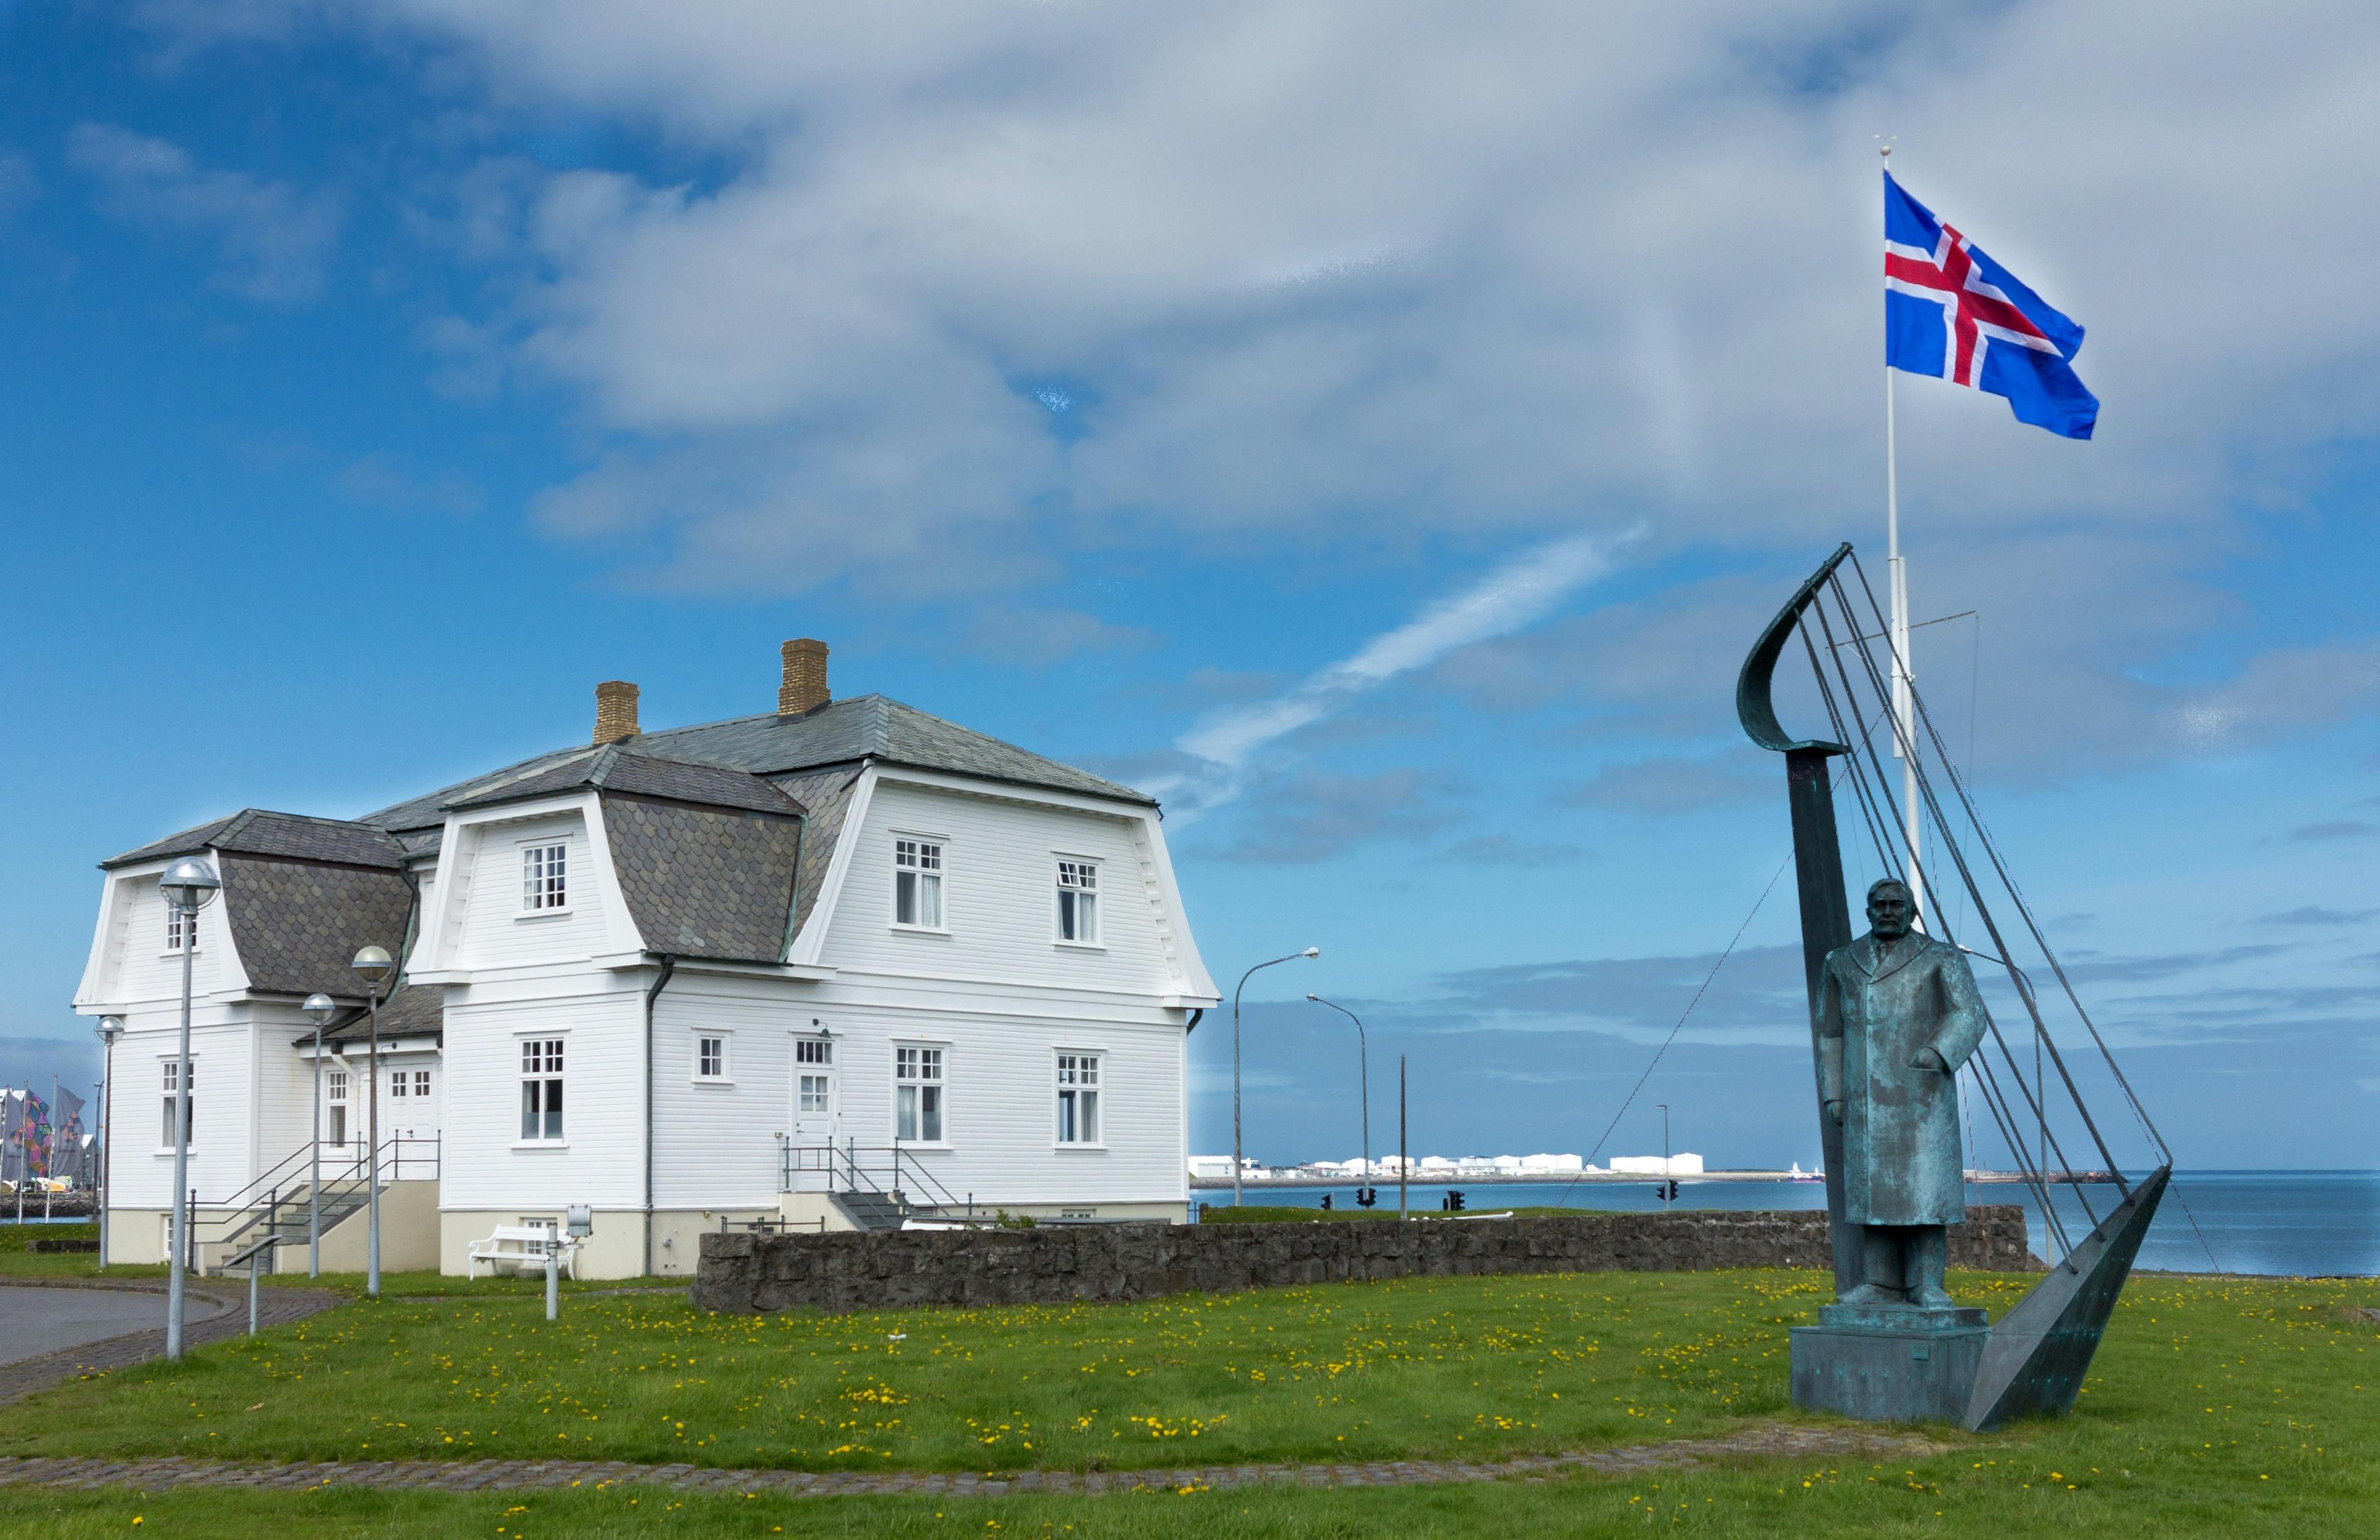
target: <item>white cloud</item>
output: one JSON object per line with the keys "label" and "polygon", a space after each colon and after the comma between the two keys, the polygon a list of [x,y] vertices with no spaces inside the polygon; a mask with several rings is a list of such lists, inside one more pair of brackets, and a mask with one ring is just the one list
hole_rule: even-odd
{"label": "white cloud", "polygon": [[86,122],[68,131],[66,143],[67,160],[99,184],[101,204],[110,214],[132,223],[197,231],[213,236],[220,251],[219,285],[253,300],[288,304],[313,298],[322,291],[326,263],[336,242],[342,214],[335,200],[242,173],[204,168],[176,144],[111,125]]}
{"label": "white cloud", "polygon": [[1465,646],[1511,634],[1540,621],[1577,589],[1609,572],[1616,547],[1638,537],[1634,532],[1617,540],[1589,536],[1573,537],[1528,552],[1467,588],[1431,605],[1413,620],[1378,637],[1348,658],[1330,665],[1277,697],[1213,712],[1177,740],[1176,747],[1194,766],[1151,783],[1150,791],[1172,801],[1178,817],[1188,818],[1236,796],[1245,772],[1257,752],[1288,734],[1350,708],[1357,699],[1397,677],[1431,664]]}

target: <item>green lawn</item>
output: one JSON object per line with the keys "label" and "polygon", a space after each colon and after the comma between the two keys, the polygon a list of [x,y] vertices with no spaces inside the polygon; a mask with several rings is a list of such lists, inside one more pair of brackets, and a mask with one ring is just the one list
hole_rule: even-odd
{"label": "green lawn", "polygon": [[[0,1453],[191,1453],[251,1458],[552,1456],[868,1470],[1112,1466],[1506,1454],[1711,1433],[1784,1411],[1784,1331],[1825,1297],[1815,1272],[1401,1280],[1106,1306],[758,1317],[705,1316],[667,1297],[582,1298],[549,1328],[530,1299],[397,1300],[347,1306],[309,1323],[0,1408]],[[661,1512],[674,1534],[1044,1533],[1278,1534],[1643,1532],[1648,1520],[1708,1534],[2369,1535],[2380,1506],[2380,1328],[2350,1313],[2380,1305],[2380,1284],[2145,1278],[2131,1282],[2076,1414],[1979,1438],[1946,1433],[1951,1451],[1887,1468],[1822,1463],[1421,1490],[1196,1492],[1169,1497],[946,1500],[698,1498],[632,1489],[499,1498],[366,1493],[0,1494],[0,1529],[30,1534],[125,1534],[134,1514],[162,1533],[235,1535],[284,1521],[310,1534],[627,1534]],[[1953,1289],[1998,1309],[2032,1280],[1966,1276]]]}

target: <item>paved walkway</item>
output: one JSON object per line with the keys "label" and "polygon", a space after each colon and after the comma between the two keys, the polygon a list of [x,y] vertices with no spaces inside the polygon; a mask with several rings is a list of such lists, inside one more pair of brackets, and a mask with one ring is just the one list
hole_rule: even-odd
{"label": "paved walkway", "polygon": [[[115,1283],[45,1281],[38,1288],[0,1288],[0,1342],[13,1343],[22,1317],[8,1312],[18,1307],[68,1314],[68,1308],[54,1302],[29,1307],[7,1298],[16,1295],[88,1295],[92,1301],[87,1316],[112,1315],[118,1323],[105,1338],[65,1339],[70,1345],[11,1361],[0,1352],[0,1404],[71,1379],[126,1367],[164,1355],[165,1289],[164,1281]],[[193,1347],[244,1333],[247,1327],[246,1288],[212,1279],[186,1284],[185,1340]],[[327,1291],[268,1286],[260,1294],[260,1322],[267,1328],[300,1320],[343,1302],[344,1295]],[[128,1332],[122,1327],[135,1321],[156,1324]]]}
{"label": "paved walkway", "polygon": [[679,1490],[819,1497],[886,1495],[992,1496],[1028,1493],[1088,1496],[1154,1489],[1218,1489],[1257,1485],[1343,1487],[1548,1479],[1585,1473],[1621,1475],[1748,1458],[1902,1459],[1935,1453],[1948,1447],[1922,1437],[1764,1422],[1717,1438],[1676,1441],[1487,1462],[1414,1461],[1319,1465],[1258,1464],[1121,1472],[1031,1471],[1008,1474],[933,1472],[837,1473],[713,1469],[690,1465],[559,1461],[235,1462],[170,1458],[141,1460],[0,1457],[0,1483],[77,1489],[128,1485],[147,1493],[182,1486],[293,1489],[324,1486],[397,1487],[453,1492],[529,1490],[637,1484]]}
{"label": "paved walkway", "polygon": [[[127,1290],[102,1290],[10,1283],[0,1286],[0,1366],[80,1347],[157,1325],[163,1315],[163,1299]],[[191,1297],[186,1303],[186,1321],[193,1322],[217,1315],[228,1305],[218,1299]]]}

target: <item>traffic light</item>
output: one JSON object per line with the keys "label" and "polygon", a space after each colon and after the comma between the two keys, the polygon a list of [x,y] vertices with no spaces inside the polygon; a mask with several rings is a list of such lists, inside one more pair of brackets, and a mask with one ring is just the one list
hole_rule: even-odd
{"label": "traffic light", "polygon": [[1320,1200],[1320,1207],[1324,1210],[1330,1210],[1332,1207],[1332,1194],[1325,1192]]}
{"label": "traffic light", "polygon": [[1448,1194],[1449,1207],[1454,1211],[1462,1211],[1464,1207],[1464,1194],[1460,1190],[1450,1190]]}
{"label": "traffic light", "polygon": [[1368,1208],[1375,1206],[1377,1202],[1377,1188],[1367,1187],[1360,1187],[1355,1194],[1355,1201],[1360,1207]]}

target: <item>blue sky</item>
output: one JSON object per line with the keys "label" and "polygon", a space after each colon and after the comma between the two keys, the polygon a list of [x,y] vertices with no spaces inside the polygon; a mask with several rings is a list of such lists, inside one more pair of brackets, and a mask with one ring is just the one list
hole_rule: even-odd
{"label": "blue sky", "polygon": [[[1375,1145],[1396,1052],[1414,1063],[1415,1145],[1444,1153],[1588,1148],[1787,853],[1779,776],[1732,724],[1733,668],[1768,611],[1839,538],[1881,558],[1875,135],[1893,133],[1905,184],[2091,331],[2078,367],[2106,403],[2096,443],[2062,443],[1939,383],[1900,385],[1902,491],[1919,617],[1979,612],[1922,633],[1917,666],[2000,835],[2186,1165],[2374,1165],[2380,658],[2371,592],[2380,305],[2365,273],[2380,219],[2340,178],[2374,159],[2380,27],[2362,7],[2007,6],[1914,20],[1861,3],[1699,7],[1692,22],[1554,6],[919,7],[900,20],[771,5],[392,3],[367,22],[304,0],[0,6],[0,510],[6,510],[8,881],[0,885],[0,1079],[90,1073],[71,1013],[103,855],[241,805],[347,814],[587,734],[595,680],[634,678],[655,726],[768,709],[781,638],[828,637],[838,694],[877,691],[1162,792],[1196,935],[1218,976],[1311,942],[1325,957],[1258,976],[1246,1022],[1251,1147],[1279,1159],[1354,1151],[1348,1030],[1306,988],[1362,1011],[1375,1036]],[[1810,1158],[1790,880],[1771,899],[1645,1093],[1715,1162]],[[1195,1036],[1194,1142],[1228,1142],[1228,1021]],[[1635,1111],[1612,1147],[1651,1148],[1658,1115]]]}

